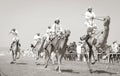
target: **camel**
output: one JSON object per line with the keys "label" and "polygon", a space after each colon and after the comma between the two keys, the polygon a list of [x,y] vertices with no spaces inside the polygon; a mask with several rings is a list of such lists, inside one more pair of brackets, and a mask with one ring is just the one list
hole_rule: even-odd
{"label": "camel", "polygon": [[69,31],[71,30],[65,30],[64,36],[63,34],[60,38],[58,37],[55,38],[48,47],[47,49],[47,53],[48,57],[45,67],[46,68],[47,68],[50,57],[50,56],[53,50],[56,54],[57,64],[58,64],[56,68],[57,71],[58,69],[58,72],[61,72],[61,67],[60,66],[62,59],[63,58],[66,51],[67,44],[68,40],[68,36],[69,37],[71,32]]}
{"label": "camel", "polygon": [[[35,60],[37,61],[39,59],[40,55],[40,53],[44,51],[43,47],[46,39],[45,37],[42,37],[42,40],[40,40],[36,43],[35,47],[32,43],[31,45],[32,51],[35,55]],[[36,63],[37,65],[37,62]]]}
{"label": "camel", "polygon": [[83,40],[87,40],[86,41],[89,47],[89,59],[88,66],[91,73],[92,69],[90,68],[91,58],[93,55],[94,62],[91,64],[95,64],[95,63],[97,60],[97,53],[98,51],[101,52],[99,51],[103,52],[103,50],[107,42],[108,37],[109,33],[110,17],[108,16],[106,16],[103,21],[104,21],[104,29],[99,36],[95,35],[96,36],[84,36],[79,39]]}
{"label": "camel", "polygon": [[[11,64],[16,63],[16,60],[20,58],[20,46],[19,41],[15,41],[12,45],[11,52],[12,50],[12,56],[13,62],[12,60]],[[19,57],[18,55],[19,52]],[[17,58],[17,56],[18,56],[18,57]]]}

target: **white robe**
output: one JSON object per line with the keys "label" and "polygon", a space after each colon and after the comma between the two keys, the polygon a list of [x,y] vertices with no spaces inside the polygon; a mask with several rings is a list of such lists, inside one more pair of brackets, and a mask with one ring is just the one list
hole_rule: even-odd
{"label": "white robe", "polygon": [[97,25],[94,23],[94,19],[92,19],[92,17],[95,18],[96,17],[94,12],[91,12],[91,13],[87,11],[85,14],[85,24],[89,29],[89,27],[93,27]]}

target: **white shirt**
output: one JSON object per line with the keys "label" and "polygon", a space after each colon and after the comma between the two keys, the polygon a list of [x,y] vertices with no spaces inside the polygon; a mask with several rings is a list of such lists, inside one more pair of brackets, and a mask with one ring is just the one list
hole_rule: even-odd
{"label": "white shirt", "polygon": [[40,40],[42,38],[40,36],[36,35],[34,37],[34,41],[36,41],[36,42]]}
{"label": "white shirt", "polygon": [[85,20],[86,18],[85,23],[86,26],[87,24],[87,27],[91,27],[96,26],[94,23],[94,19],[91,19],[96,17],[94,12],[88,12],[88,10],[85,14]]}
{"label": "white shirt", "polygon": [[18,30],[14,31],[9,32],[14,36],[18,36],[18,31],[16,31]]}
{"label": "white shirt", "polygon": [[61,25],[55,24],[53,24],[51,30],[52,28],[52,31],[56,33],[64,31],[63,30],[61,27]]}
{"label": "white shirt", "polygon": [[46,33],[50,36],[51,34],[52,36],[53,30],[52,29],[47,29]]}
{"label": "white shirt", "polygon": [[9,32],[13,35],[13,37],[12,41],[16,41],[19,40],[18,31],[17,30]]}

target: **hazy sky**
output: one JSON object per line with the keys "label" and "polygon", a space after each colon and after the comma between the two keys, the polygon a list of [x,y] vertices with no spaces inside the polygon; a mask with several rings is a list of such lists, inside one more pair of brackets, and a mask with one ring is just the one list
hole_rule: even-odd
{"label": "hazy sky", "polygon": [[[33,37],[37,32],[41,32],[39,33],[43,34],[46,32],[47,26],[52,25],[54,21],[56,18],[60,18],[61,22],[61,26],[65,29],[70,29],[72,33],[71,34],[69,41],[69,42],[76,41],[76,42],[79,41],[79,37],[85,34],[86,32],[86,27],[84,24],[84,16],[81,15],[84,14],[86,10],[89,6],[93,7],[93,10],[97,16],[105,16],[109,15],[111,18],[110,31],[108,40],[108,44],[111,44],[113,41],[118,40],[119,43],[120,41],[120,35],[119,37],[120,29],[120,20],[119,22],[120,14],[119,16],[120,12],[120,0],[0,0],[0,46],[3,47],[9,47],[12,40],[12,36],[8,34],[12,28],[16,28],[18,30],[20,38],[20,41],[22,45],[24,48],[28,48],[33,41]],[[99,27],[101,29],[100,25],[101,26],[103,26],[103,22],[99,21],[96,21],[96,23]]]}

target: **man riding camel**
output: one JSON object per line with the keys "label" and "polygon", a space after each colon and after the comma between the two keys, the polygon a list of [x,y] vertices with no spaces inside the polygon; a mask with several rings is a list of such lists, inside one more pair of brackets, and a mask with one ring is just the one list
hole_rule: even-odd
{"label": "man riding camel", "polygon": [[54,36],[53,33],[52,29],[51,31],[51,26],[48,26],[48,29],[46,30],[46,34],[43,36],[46,37],[46,38],[44,45],[45,50],[46,49],[50,42],[50,40],[52,40]]}
{"label": "man riding camel", "polygon": [[48,26],[48,28],[45,35],[46,39],[45,44],[44,45],[46,49],[47,47],[52,39],[53,39],[57,36],[61,37],[60,36],[62,35],[60,34],[64,32],[63,31],[60,25],[60,21],[61,20],[57,19],[53,22],[55,23],[51,26]]}
{"label": "man riding camel", "polygon": [[34,39],[34,44],[32,45],[36,46],[37,42],[41,40],[41,38],[40,33],[36,33],[36,34],[33,39]]}
{"label": "man riding camel", "polygon": [[[12,49],[13,44],[17,41],[19,41],[18,31],[14,28],[10,31],[10,34],[14,35],[13,36],[12,42],[10,48],[10,52]],[[20,44],[19,45],[20,47]]]}
{"label": "man riding camel", "polygon": [[88,7],[88,8],[85,14],[85,24],[87,27],[87,34],[90,35],[94,34],[96,29],[97,29],[97,27],[95,23],[94,24],[94,20],[96,16],[94,12],[93,12],[91,7]]}
{"label": "man riding camel", "polygon": [[[89,42],[87,41],[91,38],[97,38],[95,37],[98,31],[97,32],[97,27],[94,21],[96,19],[102,21],[104,21],[104,18],[98,17],[100,18],[97,18],[94,12],[93,12],[91,7],[89,7],[86,12],[85,15],[85,24],[87,27],[87,35],[85,37],[85,41],[86,41],[88,45],[90,45]],[[95,61],[96,61],[97,61],[97,57],[96,52],[98,51],[94,50],[93,51],[93,55],[95,59],[95,60],[93,63],[94,65]],[[102,34],[104,32],[99,33]],[[90,47],[92,46],[90,46],[88,46]]]}
{"label": "man riding camel", "polygon": [[54,33],[56,36],[60,36],[61,34],[62,32],[63,34],[63,30],[60,24],[60,20],[58,19],[57,18],[54,22],[54,23],[51,28]]}

